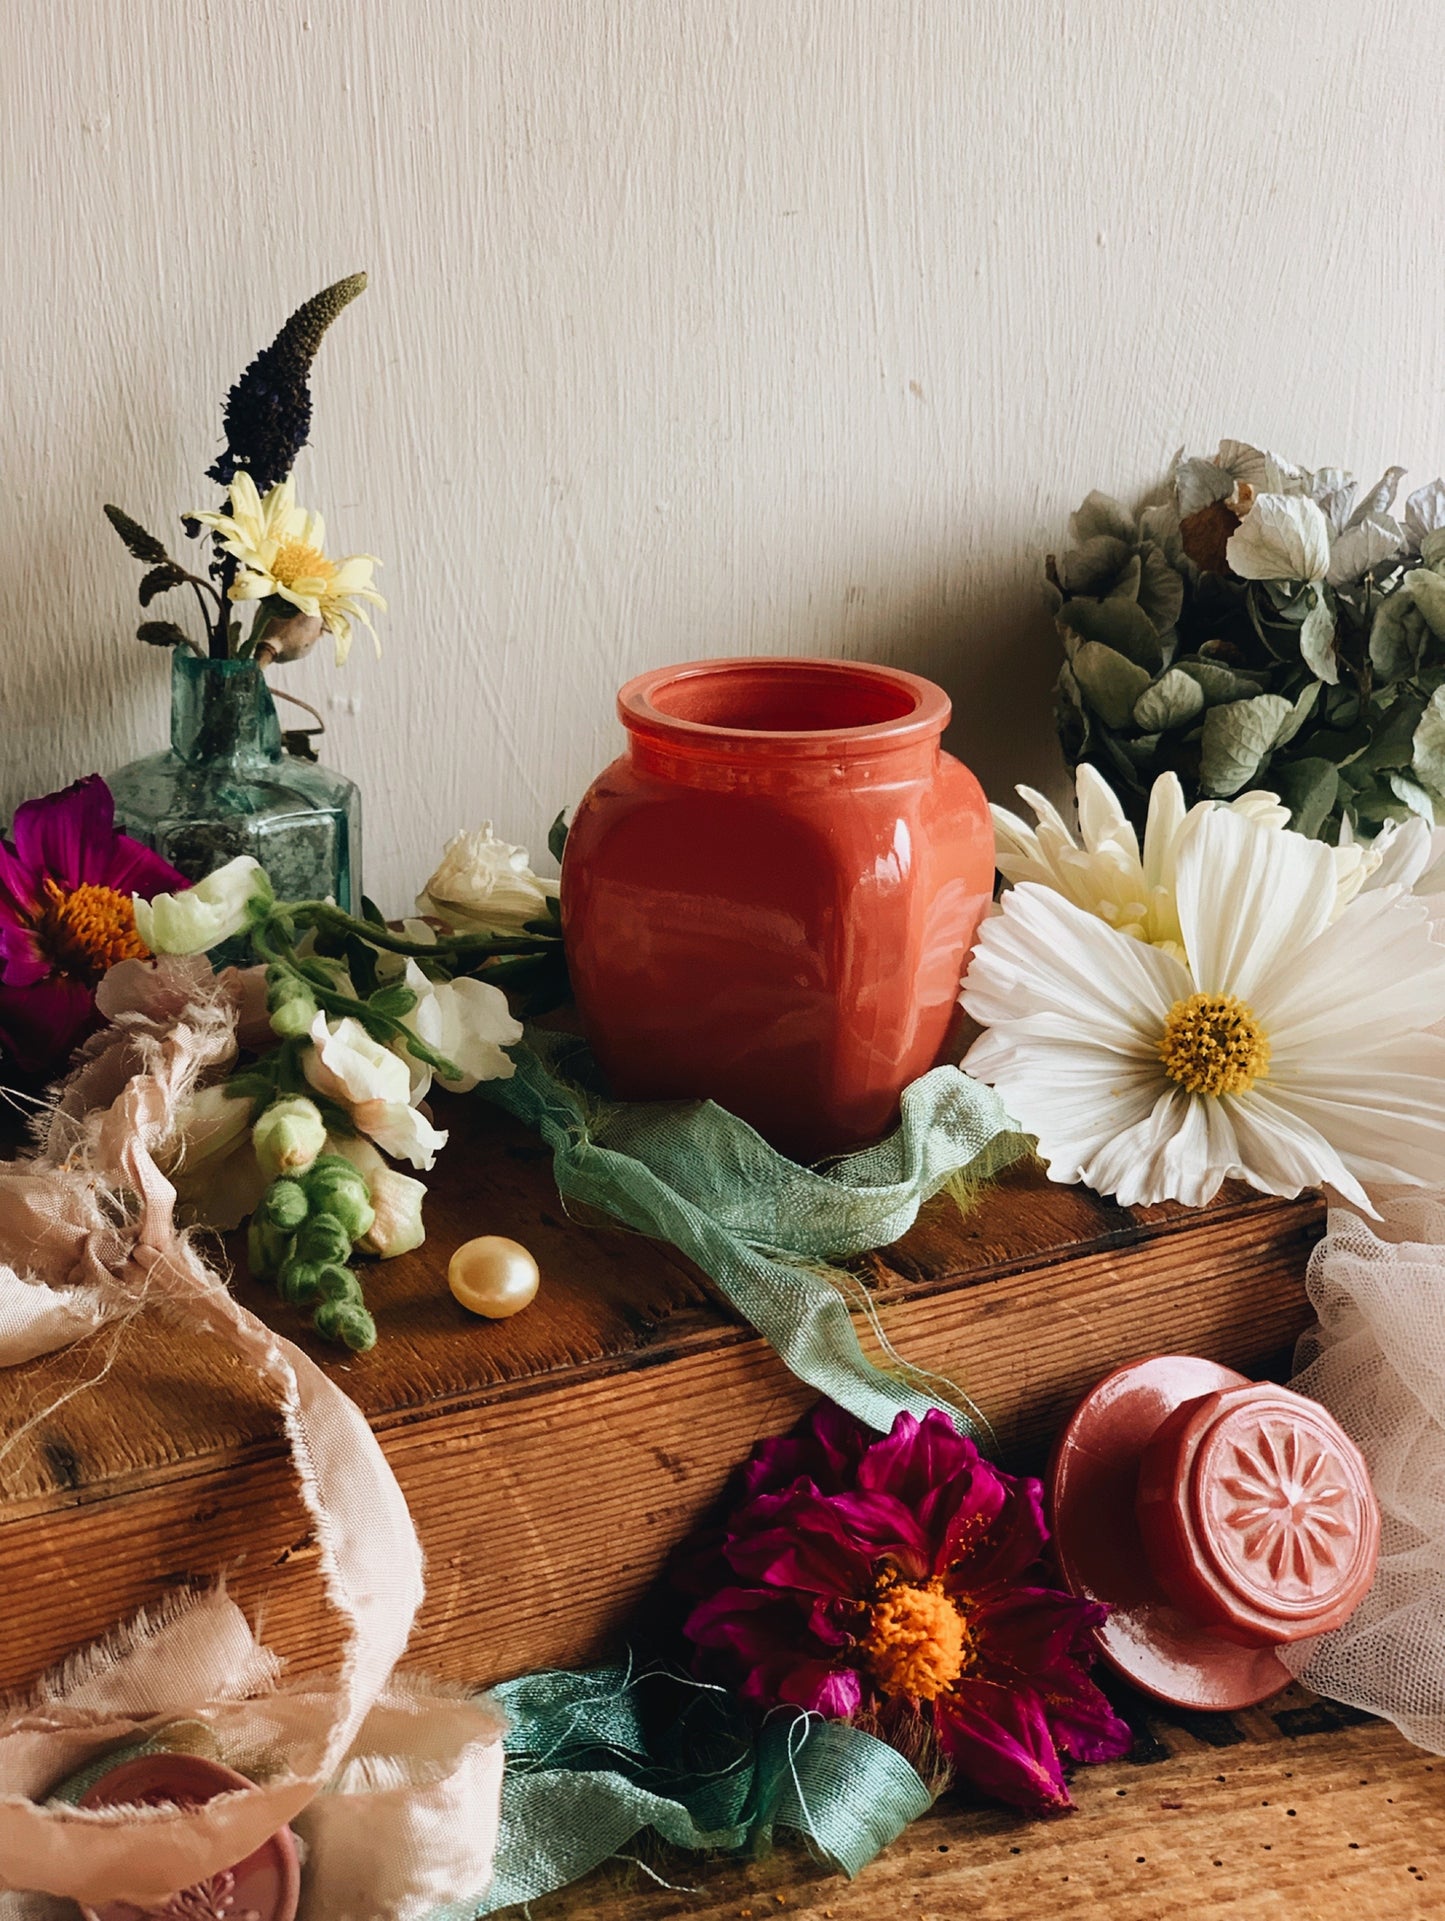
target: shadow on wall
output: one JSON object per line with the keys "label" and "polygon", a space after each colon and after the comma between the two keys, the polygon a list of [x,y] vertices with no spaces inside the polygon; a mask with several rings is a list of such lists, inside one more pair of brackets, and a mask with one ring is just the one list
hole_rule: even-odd
{"label": "shadow on wall", "polygon": [[940,593],[937,584],[914,591],[900,616],[896,601],[874,627],[851,623],[845,644],[831,650],[850,658],[872,659],[924,675],[942,685],[953,703],[953,716],[943,744],[975,772],[990,800],[1014,804],[1014,785],[1020,781],[1059,795],[1067,780],[1053,724],[1053,691],[1062,654],[1044,597],[1041,567],[1032,554],[1023,559],[1016,553],[970,571],[966,585]]}

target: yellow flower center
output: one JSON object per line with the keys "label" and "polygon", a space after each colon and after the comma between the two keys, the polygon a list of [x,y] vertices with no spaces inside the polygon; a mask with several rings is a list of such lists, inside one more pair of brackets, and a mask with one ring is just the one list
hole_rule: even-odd
{"label": "yellow flower center", "polygon": [[930,1702],[946,1691],[973,1661],[973,1650],[965,1619],[936,1578],[925,1585],[897,1582],[884,1588],[870,1608],[867,1629],[860,1642],[861,1651],[883,1694]]}
{"label": "yellow flower center", "polygon": [[137,933],[132,898],[107,887],[86,883],[67,894],[53,878],[44,880],[45,904],[38,930],[41,946],[60,972],[89,984],[96,983],[109,967],[125,958],[146,958],[149,952]]}
{"label": "yellow flower center", "polygon": [[1176,1002],[1168,1013],[1158,1051],[1168,1076],[1191,1094],[1225,1095],[1245,1093],[1269,1071],[1270,1045],[1252,1010],[1236,996],[1197,993]]}
{"label": "yellow flower center", "polygon": [[298,582],[319,582],[325,587],[334,579],[338,568],[321,550],[299,539],[287,539],[278,548],[269,570],[273,578],[283,587],[294,588]]}

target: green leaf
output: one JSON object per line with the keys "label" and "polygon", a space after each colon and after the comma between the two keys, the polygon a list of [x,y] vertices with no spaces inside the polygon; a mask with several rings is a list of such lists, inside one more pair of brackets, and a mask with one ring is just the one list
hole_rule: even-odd
{"label": "green leaf", "polygon": [[1195,681],[1202,691],[1205,705],[1212,707],[1234,700],[1251,698],[1260,691],[1258,684],[1247,676],[1213,660],[1196,659],[1176,662],[1175,670],[1185,674]]}
{"label": "green leaf", "polygon": [[1132,717],[1134,725],[1145,735],[1188,725],[1205,707],[1205,696],[1196,679],[1173,667],[1149,686],[1136,702]]}
{"label": "green leaf", "polygon": [[1437,815],[1433,796],[1407,776],[1393,771],[1387,777],[1389,786],[1395,797],[1414,813],[1432,826],[1436,825]]}
{"label": "green leaf", "polygon": [[1070,518],[1068,532],[1071,546],[1078,547],[1101,537],[1132,545],[1136,530],[1134,518],[1120,502],[1098,490],[1093,490]]}
{"label": "green leaf", "polygon": [[1150,617],[1158,634],[1167,633],[1178,621],[1183,608],[1184,582],[1180,573],[1170,562],[1166,553],[1159,546],[1149,543],[1142,550],[1142,572],[1137,597],[1139,604]]}
{"label": "green leaf", "polygon": [[1373,736],[1370,744],[1358,758],[1363,771],[1376,772],[1391,768],[1404,768],[1412,763],[1415,732],[1427,702],[1417,694],[1402,688],[1387,706],[1377,708],[1373,702],[1371,718]]}
{"label": "green leaf", "polygon": [[[1225,798],[1235,795],[1249,785],[1274,749],[1292,737],[1309,711],[1277,694],[1261,694],[1252,699],[1232,702],[1209,709],[1205,714],[1201,743],[1201,786],[1206,795]],[[1312,697],[1317,688],[1305,690]]]}
{"label": "green leaf", "polygon": [[1419,780],[1437,794],[1445,796],[1445,686],[1436,690],[1420,717],[1413,736],[1411,763],[1413,771]]}
{"label": "green leaf", "polygon": [[547,840],[548,851],[556,861],[561,862],[569,830],[565,807],[557,815],[548,831]]}
{"label": "green leaf", "polygon": [[1329,685],[1337,685],[1339,676],[1335,650],[1336,626],[1334,612],[1325,593],[1318,588],[1311,590],[1310,604],[1300,627],[1300,652],[1307,665],[1319,680]]}
{"label": "green leaf", "polygon": [[164,545],[119,508],[111,504],[105,504],[103,511],[120,538],[134,558],[152,567],[172,563]]}
{"label": "green leaf", "polygon": [[1151,682],[1148,672],[1108,646],[1096,641],[1086,640],[1076,649],[1072,663],[1073,672],[1090,706],[1109,727],[1123,729],[1130,723],[1135,703]]}
{"label": "green leaf", "polygon": [[1099,595],[1103,593],[1129,560],[1133,547],[1132,532],[1128,540],[1104,534],[1092,537],[1071,548],[1064,554],[1059,573],[1061,588],[1067,594]]}
{"label": "green leaf", "polygon": [[136,630],[137,638],[146,644],[170,647],[192,645],[188,636],[175,622],[159,620],[149,620],[141,623]]}
{"label": "green leaf", "polygon": [[1163,656],[1159,636],[1149,615],[1135,602],[1130,600],[1077,598],[1066,602],[1057,616],[1060,625],[1083,641],[1099,643],[1153,672],[1161,665]]}
{"label": "green leaf", "polygon": [[1394,681],[1417,671],[1424,648],[1426,628],[1421,607],[1412,593],[1397,591],[1382,598],[1377,605],[1371,627],[1369,643],[1369,658],[1376,675],[1386,681]]}
{"label": "green leaf", "polygon": [[138,596],[141,607],[148,606],[158,594],[184,584],[185,576],[181,569],[174,563],[167,561],[153,567],[143,576],[139,585]]}
{"label": "green leaf", "polygon": [[402,1019],[416,1007],[418,997],[414,990],[401,983],[392,983],[373,992],[369,997],[367,1005],[374,1012],[393,1019]]}
{"label": "green leaf", "polygon": [[1325,759],[1312,757],[1290,762],[1276,762],[1270,768],[1270,782],[1282,801],[1291,809],[1291,826],[1297,831],[1310,837],[1318,837],[1322,825],[1335,808],[1339,792],[1339,779],[1335,766]]}
{"label": "green leaf", "polygon": [[1398,591],[1410,594],[1434,638],[1445,639],[1445,577],[1424,567],[1410,571]]}
{"label": "green leaf", "polygon": [[375,993],[378,983],[376,950],[359,937],[348,934],[345,939],[344,950],[348,973],[359,997],[365,998]]}

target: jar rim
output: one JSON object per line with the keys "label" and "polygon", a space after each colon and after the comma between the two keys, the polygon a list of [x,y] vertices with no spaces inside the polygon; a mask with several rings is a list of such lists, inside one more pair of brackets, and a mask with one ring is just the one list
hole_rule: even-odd
{"label": "jar rim", "polygon": [[922,676],[878,663],[805,656],[745,656],[692,661],[650,670],[625,683],[618,695],[618,714],[629,733],[701,755],[752,755],[795,758],[886,752],[939,738],[951,715],[951,702],[942,688]]}

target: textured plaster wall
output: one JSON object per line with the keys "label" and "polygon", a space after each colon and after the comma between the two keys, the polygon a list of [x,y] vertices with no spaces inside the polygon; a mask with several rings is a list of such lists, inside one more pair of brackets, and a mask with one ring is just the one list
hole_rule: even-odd
{"label": "textured plaster wall", "polygon": [[366,788],[370,890],[399,908],[451,828],[486,816],[531,845],[614,750],[614,687],[643,666],[715,652],[820,652],[892,660],[938,677],[955,697],[954,743],[1000,796],[1015,778],[1057,779],[1047,699],[1055,658],[1037,573],[1070,508],[1094,483],[1137,494],[1179,445],[1240,433],[1313,464],[1409,462],[1418,482],[1445,462],[1445,215],[1439,123],[1438,5],[1408,0],[513,0],[14,0],[0,11],[0,340],[0,817],[21,797],[161,744],[167,661],[130,640],[136,571],[99,516],[107,497],[154,524],[203,503],[223,389],[294,304],[340,273],[365,265],[373,285],[321,351],[314,436],[297,478],[341,545],[383,555],[385,655],[309,661],[282,682],[324,707],[328,756]]}

